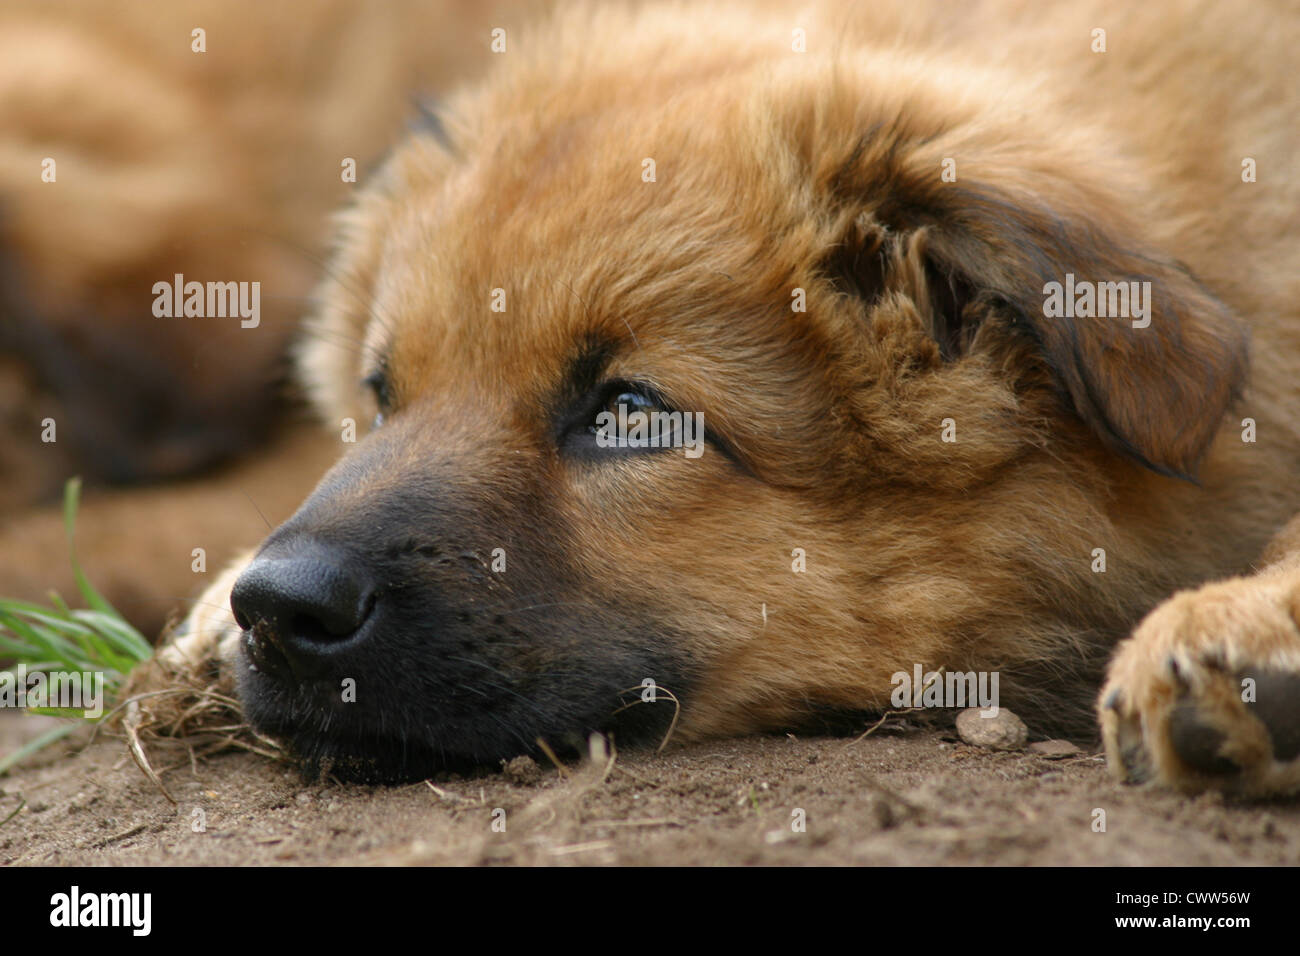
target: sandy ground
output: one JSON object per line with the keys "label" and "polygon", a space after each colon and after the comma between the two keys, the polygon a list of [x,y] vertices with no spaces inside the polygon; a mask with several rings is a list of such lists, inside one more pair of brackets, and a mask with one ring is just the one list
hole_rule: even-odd
{"label": "sandy ground", "polygon": [[[758,737],[617,753],[612,761],[571,763],[565,773],[519,760],[509,767],[400,787],[347,786],[327,780],[308,784],[291,765],[246,752],[224,753],[194,763],[174,741],[152,744],[149,757],[177,802],[174,806],[134,765],[120,739],[102,738],[86,749],[58,746],[0,780],[0,847],[0,865],[459,864],[587,865],[598,864],[990,864],[1171,865],[1294,864],[1300,861],[1300,803],[1237,804],[1213,794],[1190,798],[1114,784],[1096,752],[1060,757],[983,750],[965,745],[951,731],[913,726],[904,718],[863,739]],[[7,749],[32,718],[0,719],[0,748]],[[1105,810],[1105,833],[1092,829],[1096,809]],[[795,831],[796,810],[803,810],[805,831]]]}

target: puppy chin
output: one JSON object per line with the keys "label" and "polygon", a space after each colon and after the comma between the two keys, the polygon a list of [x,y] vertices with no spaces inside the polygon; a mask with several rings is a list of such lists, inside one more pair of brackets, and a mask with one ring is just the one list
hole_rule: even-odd
{"label": "puppy chin", "polygon": [[480,734],[468,735],[425,722],[411,714],[361,711],[356,704],[341,703],[335,686],[316,681],[288,683],[250,667],[247,659],[241,659],[236,683],[246,719],[257,733],[275,740],[287,749],[307,780],[316,780],[326,773],[342,781],[365,783],[400,783],[422,780],[442,771],[467,769],[517,755],[522,748],[517,742],[510,744],[510,734],[500,733],[489,739]]}
{"label": "puppy chin", "polygon": [[631,706],[638,698],[633,694],[624,710],[611,705],[607,687],[561,698],[549,695],[550,706],[516,706],[450,707],[446,700],[427,694],[413,695],[396,688],[384,699],[367,693],[364,700],[344,701],[337,675],[300,679],[266,668],[265,654],[247,639],[241,643],[235,670],[237,689],[246,719],[257,733],[280,742],[298,764],[306,779],[313,780],[326,773],[342,781],[391,784],[424,780],[440,772],[499,766],[500,762],[524,754],[541,757],[540,739],[561,756],[585,753],[587,737],[597,729],[612,736],[621,746],[660,742],[668,733],[676,707],[666,699],[660,707]]}

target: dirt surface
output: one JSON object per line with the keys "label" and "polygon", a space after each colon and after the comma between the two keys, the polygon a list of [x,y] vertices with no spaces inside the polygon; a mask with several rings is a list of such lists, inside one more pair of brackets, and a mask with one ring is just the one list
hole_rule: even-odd
{"label": "dirt surface", "polygon": [[[618,753],[610,760],[569,762],[565,772],[519,759],[508,768],[392,788],[305,782],[291,765],[246,752],[223,753],[192,764],[186,751],[171,742],[152,744],[149,754],[176,806],[136,768],[120,739],[102,738],[83,751],[58,746],[0,780],[0,821],[26,802],[0,829],[0,863],[8,865],[453,864],[589,865],[594,864],[986,864],[1171,865],[1294,864],[1300,861],[1300,803],[1238,804],[1213,794],[1192,798],[1116,785],[1095,752],[1062,757],[990,751],[964,745],[951,733],[897,722],[863,739],[757,737]],[[7,750],[24,719],[0,719],[0,744]],[[1105,810],[1105,833],[1092,829],[1097,808]],[[494,811],[504,810],[505,832],[493,832]],[[805,832],[794,831],[795,809],[805,812]]]}

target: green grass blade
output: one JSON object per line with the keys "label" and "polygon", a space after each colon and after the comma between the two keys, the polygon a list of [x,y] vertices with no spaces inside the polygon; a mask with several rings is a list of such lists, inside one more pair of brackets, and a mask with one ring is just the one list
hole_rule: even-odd
{"label": "green grass blade", "polygon": [[135,662],[117,654],[100,635],[93,634],[79,639],[91,660],[97,665],[91,670],[99,670],[106,666],[112,672],[119,676],[130,671]]}
{"label": "green grass blade", "polygon": [[5,636],[4,632],[0,629],[0,657],[12,657],[16,660],[24,660],[33,650],[29,644]]}
{"label": "green grass blade", "polygon": [[[25,615],[31,614],[50,615],[57,612],[57,606],[54,612],[47,606],[16,599],[2,598],[0,602],[0,607],[11,613]],[[50,592],[52,598],[56,596],[54,592]],[[59,600],[58,604],[63,603]]]}
{"label": "green grass blade", "polygon": [[128,657],[136,664],[153,656],[153,647],[140,633],[121,618],[101,611],[77,610],[72,612],[74,619],[91,627],[97,635],[110,643],[115,651]]}
{"label": "green grass blade", "polygon": [[86,602],[94,609],[120,617],[116,610],[91,584],[83,572],[76,557],[75,542],[75,517],[78,509],[81,486],[81,479],[77,477],[69,480],[65,486],[64,505],[64,520],[68,541],[71,565],[78,588]]}
{"label": "green grass blade", "polygon": [[[84,624],[71,617],[64,617],[57,613],[53,613],[48,609],[38,609],[31,611],[26,611],[14,616],[23,620],[28,624],[61,633],[92,634],[93,630],[88,624]],[[0,602],[0,613],[11,613],[7,602]]]}
{"label": "green grass blade", "polygon": [[[80,567],[75,550],[75,521],[81,490],[80,479],[74,478],[65,484],[64,519],[71,564],[77,587],[88,609],[73,609],[55,592],[51,592],[49,607],[24,601],[0,599],[0,657],[22,664],[28,674],[76,671],[102,674],[104,690],[111,701],[120,691],[126,676],[135,666],[153,655],[153,647],[93,586]],[[54,707],[28,708],[28,712],[69,719],[68,723],[50,729],[0,760],[0,774],[72,732],[87,719],[82,712]],[[11,674],[16,682],[17,673],[11,669],[0,674]]]}
{"label": "green grass blade", "polygon": [[34,651],[44,656],[70,665],[86,663],[78,646],[74,643],[38,624],[21,619],[0,609],[0,623],[33,646]]}

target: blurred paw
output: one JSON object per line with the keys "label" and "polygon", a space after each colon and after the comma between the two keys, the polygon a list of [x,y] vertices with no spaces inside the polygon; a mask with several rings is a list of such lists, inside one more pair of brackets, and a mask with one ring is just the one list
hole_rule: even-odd
{"label": "blurred paw", "polygon": [[252,555],[248,555],[228,567],[195,602],[190,612],[176,628],[168,642],[159,649],[157,659],[165,672],[215,683],[226,692],[233,693],[233,668],[241,630],[234,620],[230,605],[230,593],[236,579],[246,566]]}
{"label": "blurred paw", "polygon": [[1097,704],[1108,764],[1115,775],[1132,784],[1152,781],[1184,791],[1212,789],[1253,796],[1300,793],[1300,571],[1293,567],[1268,570],[1254,577],[1229,580],[1178,594],[1155,609],[1117,650]]}

